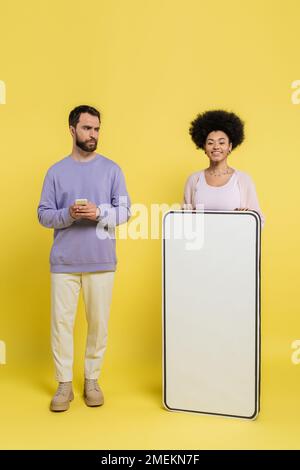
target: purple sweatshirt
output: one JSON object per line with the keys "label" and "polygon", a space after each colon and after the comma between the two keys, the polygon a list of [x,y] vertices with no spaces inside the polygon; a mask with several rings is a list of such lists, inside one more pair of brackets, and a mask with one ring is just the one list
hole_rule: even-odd
{"label": "purple sweatshirt", "polygon": [[[87,162],[78,162],[69,155],[50,167],[45,177],[38,210],[38,219],[43,226],[54,229],[54,239],[50,255],[51,273],[110,271],[115,271],[117,262],[115,247],[114,228],[115,226],[127,221],[130,215],[130,201],[122,171],[118,165],[111,160],[97,153],[94,158]],[[69,206],[73,205],[76,198],[85,198],[99,206],[101,214],[99,222],[86,219],[73,219],[69,212]]]}

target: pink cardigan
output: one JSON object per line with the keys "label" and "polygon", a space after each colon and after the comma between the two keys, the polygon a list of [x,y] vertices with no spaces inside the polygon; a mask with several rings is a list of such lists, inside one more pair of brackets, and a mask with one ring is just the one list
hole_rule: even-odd
{"label": "pink cardigan", "polygon": [[[262,228],[264,228],[265,218],[260,208],[256,192],[255,186],[253,182],[251,177],[246,173],[235,169],[237,176],[238,183],[240,191],[241,203],[241,208],[247,208],[258,212],[261,218]],[[195,188],[198,181],[200,172],[196,172],[191,175],[188,179],[185,185],[184,194],[184,200],[182,206],[183,209],[188,209],[192,210],[196,209],[195,204],[194,195],[195,197]]]}

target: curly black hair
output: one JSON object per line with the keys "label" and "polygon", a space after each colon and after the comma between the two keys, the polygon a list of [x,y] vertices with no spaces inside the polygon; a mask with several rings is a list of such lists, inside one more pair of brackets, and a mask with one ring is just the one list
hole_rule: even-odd
{"label": "curly black hair", "polygon": [[196,120],[191,121],[191,126],[189,132],[197,148],[204,148],[207,136],[210,132],[219,130],[224,132],[228,136],[229,140],[232,144],[232,149],[233,149],[242,143],[244,139],[244,123],[236,114],[222,110],[211,110],[197,115]]}

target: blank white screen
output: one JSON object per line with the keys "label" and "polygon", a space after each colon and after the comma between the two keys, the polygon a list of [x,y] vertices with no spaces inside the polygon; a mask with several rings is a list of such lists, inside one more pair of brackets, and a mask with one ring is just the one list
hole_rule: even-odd
{"label": "blank white screen", "polygon": [[[164,274],[164,403],[170,409],[252,418],[256,415],[258,406],[259,370],[259,349],[260,221],[256,212],[212,211],[199,213],[178,211],[168,213],[164,219],[164,250],[163,254]],[[204,239],[201,248],[191,249],[192,220]],[[184,233],[182,237],[178,236],[184,224]]]}

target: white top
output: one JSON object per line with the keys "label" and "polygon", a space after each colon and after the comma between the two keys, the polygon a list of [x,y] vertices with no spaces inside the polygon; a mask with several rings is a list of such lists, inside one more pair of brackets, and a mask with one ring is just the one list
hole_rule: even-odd
{"label": "white top", "polygon": [[235,170],[228,182],[224,185],[220,186],[214,186],[207,184],[205,176],[203,169],[199,174],[199,179],[196,185],[195,190],[195,205],[204,204],[203,210],[233,210],[240,207],[240,190],[238,184],[236,171]]}
{"label": "white top", "polygon": [[[240,170],[234,169],[240,194],[240,204],[238,208],[242,209],[246,208],[257,212],[261,219],[261,226],[264,227],[265,221],[265,217],[261,210],[256,191],[255,185],[251,177],[246,173]],[[207,196],[205,197],[200,196],[201,192],[205,188],[212,189],[214,194],[218,200],[221,199],[217,196],[222,194],[222,188],[226,187],[226,184],[222,187],[212,187],[208,184],[207,186],[202,184],[199,188],[199,192],[195,192],[195,190],[200,178],[200,173],[205,170],[200,170],[189,176],[186,182],[184,190],[184,198],[182,204],[183,210],[194,210],[196,205],[195,196],[197,195],[198,200],[207,200]],[[200,211],[203,207],[198,207]],[[232,207],[236,204],[235,200]],[[222,204],[222,209],[224,208],[224,204]],[[207,205],[208,207],[208,200]]]}

